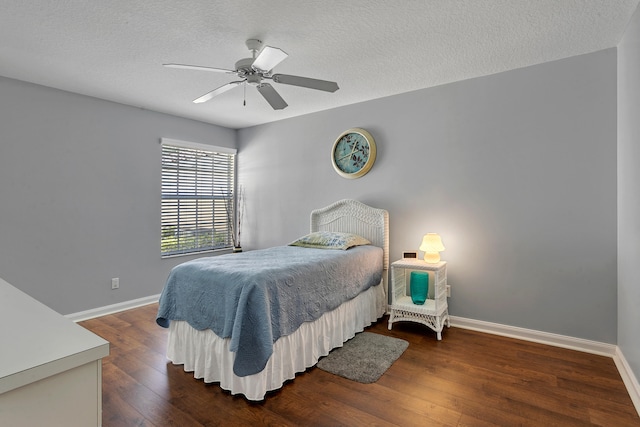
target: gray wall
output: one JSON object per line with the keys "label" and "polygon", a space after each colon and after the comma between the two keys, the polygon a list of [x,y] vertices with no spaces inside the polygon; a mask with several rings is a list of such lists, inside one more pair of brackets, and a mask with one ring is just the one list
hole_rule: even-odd
{"label": "gray wall", "polygon": [[[616,343],[616,49],[610,49],[587,55],[358,104],[242,130],[238,134],[240,180],[246,187],[247,206],[243,246],[250,249],[285,244],[308,231],[309,211],[347,197],[389,210],[391,223],[391,259],[398,259],[403,250],[417,249],[424,232],[440,232],[446,248],[441,257],[448,262],[452,296],[449,309],[452,315],[611,343]],[[359,180],[346,180],[335,174],[330,163],[330,150],[336,137],[349,127],[364,127],[372,133],[378,144],[378,158],[371,172]]]}
{"label": "gray wall", "polygon": [[635,13],[618,48],[618,280],[618,345],[637,377],[640,372],[640,343],[638,332],[640,324],[640,281],[635,277],[639,275],[637,268],[640,257],[640,167],[640,80],[640,8]]}
{"label": "gray wall", "polygon": [[[64,315],[160,293],[171,267],[189,258],[184,257],[161,260],[160,255],[160,137],[166,137],[231,147],[235,146],[236,131],[0,77],[0,277]],[[111,277],[120,277],[120,290],[111,290]]]}

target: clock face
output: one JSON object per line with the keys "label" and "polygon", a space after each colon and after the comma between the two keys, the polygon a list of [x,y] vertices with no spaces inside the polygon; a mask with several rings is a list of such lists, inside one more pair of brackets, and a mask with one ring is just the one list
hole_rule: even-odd
{"label": "clock face", "polygon": [[340,135],[333,145],[332,153],[332,164],[337,173],[346,178],[357,178],[366,174],[372,168],[376,155],[376,148],[375,143],[371,135],[365,130],[356,128],[347,131]]}

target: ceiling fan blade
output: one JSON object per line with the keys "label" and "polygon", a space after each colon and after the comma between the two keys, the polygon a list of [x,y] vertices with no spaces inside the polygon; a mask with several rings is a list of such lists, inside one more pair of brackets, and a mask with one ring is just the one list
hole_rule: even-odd
{"label": "ceiling fan blade", "polygon": [[286,108],[288,105],[284,100],[278,93],[269,83],[263,83],[259,85],[258,84],[257,89],[269,104],[276,110],[280,110]]}
{"label": "ceiling fan blade", "polygon": [[168,64],[163,64],[163,66],[170,68],[195,70],[206,71],[218,72],[234,74],[237,72],[233,70],[231,70],[218,68],[198,66],[191,65],[179,64],[170,63]]}
{"label": "ceiling fan blade", "polygon": [[271,70],[277,65],[281,62],[288,57],[288,54],[280,49],[268,46],[265,46],[257,57],[252,64],[252,68],[262,71],[266,72]]}
{"label": "ceiling fan blade", "polygon": [[334,92],[339,89],[339,88],[336,82],[322,80],[310,78],[291,75],[279,74],[274,74],[271,78],[278,83],[292,85],[297,86],[330,92]]}
{"label": "ceiling fan blade", "polygon": [[231,82],[215,89],[198,98],[193,101],[195,103],[202,103],[208,101],[213,98],[231,89],[244,82],[244,80],[238,81]]}

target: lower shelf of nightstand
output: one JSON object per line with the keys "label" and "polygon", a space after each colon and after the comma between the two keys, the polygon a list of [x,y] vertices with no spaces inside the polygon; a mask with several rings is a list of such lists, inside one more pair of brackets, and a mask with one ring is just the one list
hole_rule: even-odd
{"label": "lower shelf of nightstand", "polygon": [[445,304],[436,311],[435,300],[430,299],[426,300],[424,305],[418,305],[414,304],[409,296],[405,296],[400,298],[389,307],[390,314],[388,328],[391,331],[393,322],[405,321],[409,321],[422,324],[430,328],[436,332],[438,340],[442,340],[441,333],[445,325],[448,327],[450,326],[450,320],[447,307]]}

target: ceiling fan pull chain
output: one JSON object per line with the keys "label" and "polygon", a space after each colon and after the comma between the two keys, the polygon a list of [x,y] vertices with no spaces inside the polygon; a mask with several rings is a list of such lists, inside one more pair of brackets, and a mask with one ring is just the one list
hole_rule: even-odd
{"label": "ceiling fan pull chain", "polygon": [[246,106],[246,84],[243,84],[243,94],[244,92],[243,99],[243,106]]}

